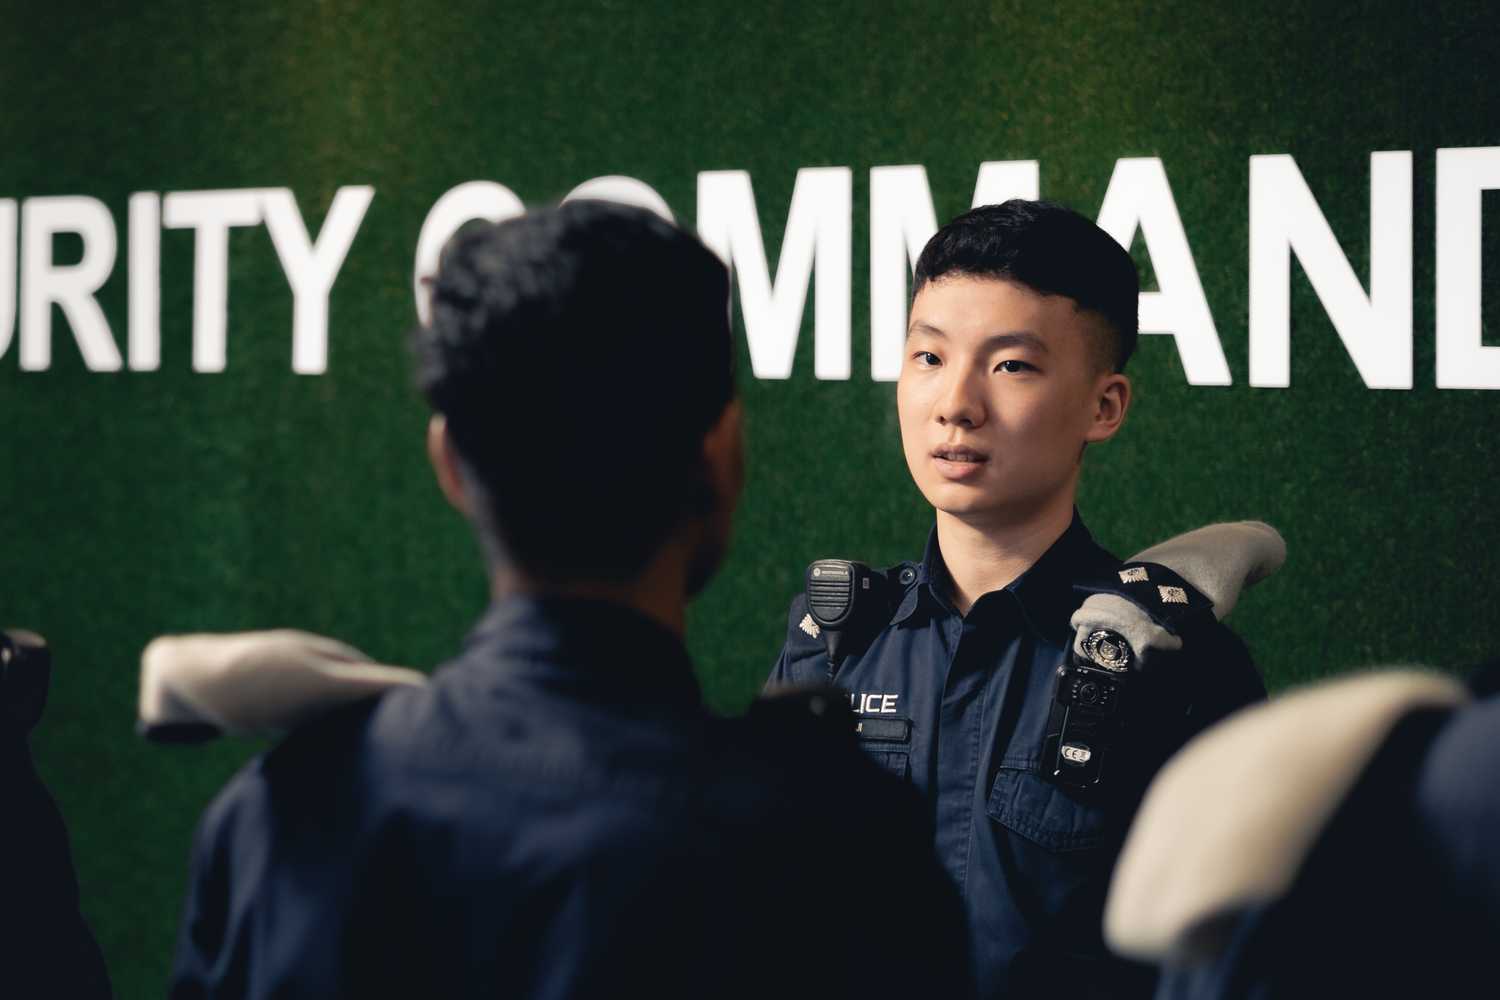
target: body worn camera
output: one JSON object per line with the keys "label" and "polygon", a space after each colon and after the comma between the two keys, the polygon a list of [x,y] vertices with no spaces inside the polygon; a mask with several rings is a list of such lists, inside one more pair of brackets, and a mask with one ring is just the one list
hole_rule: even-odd
{"label": "body worn camera", "polygon": [[1066,661],[1057,668],[1057,679],[1040,764],[1043,776],[1066,787],[1090,789],[1102,783],[1107,769],[1121,748],[1131,668],[1136,656],[1122,636],[1108,629],[1096,629],[1083,642],[1083,656],[1071,650]]}
{"label": "body worn camera", "polygon": [[44,708],[50,683],[51,661],[50,652],[44,639],[36,633],[18,629],[0,631],[0,731],[25,736],[39,721]]}
{"label": "body worn camera", "polygon": [[[1080,790],[1094,789],[1123,768],[1131,749],[1127,744],[1128,716],[1137,716],[1164,692],[1140,673],[1142,649],[1133,649],[1119,630],[1101,625],[1093,628],[1057,668],[1056,683],[1038,769],[1041,776],[1062,786]],[[1120,621],[1137,616],[1176,636],[1184,636],[1216,620],[1213,601],[1172,569],[1156,562],[1126,562],[1108,576],[1075,584],[1075,591],[1083,595],[1108,594],[1124,599],[1128,610]]]}

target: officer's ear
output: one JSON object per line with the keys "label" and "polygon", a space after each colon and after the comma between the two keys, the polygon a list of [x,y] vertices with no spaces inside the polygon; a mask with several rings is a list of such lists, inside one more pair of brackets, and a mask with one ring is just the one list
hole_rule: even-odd
{"label": "officer's ear", "polygon": [[1091,418],[1085,437],[1086,443],[1101,442],[1114,436],[1122,426],[1132,398],[1132,387],[1128,377],[1118,372],[1107,372],[1095,377],[1091,399]]}
{"label": "officer's ear", "polygon": [[707,482],[717,509],[726,512],[733,512],[744,484],[743,407],[739,399],[735,398],[728,403],[718,419],[705,435],[702,448],[703,463]]}
{"label": "officer's ear", "polygon": [[448,430],[445,417],[439,413],[430,418],[427,428],[426,441],[427,453],[438,483],[444,495],[452,506],[467,517],[471,509],[470,499],[464,487],[458,463],[458,457]]}

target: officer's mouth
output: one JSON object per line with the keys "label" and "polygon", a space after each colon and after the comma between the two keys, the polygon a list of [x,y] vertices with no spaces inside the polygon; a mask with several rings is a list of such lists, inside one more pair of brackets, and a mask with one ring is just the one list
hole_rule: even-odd
{"label": "officer's mouth", "polygon": [[988,454],[964,446],[954,445],[942,445],[931,452],[935,467],[942,476],[951,480],[960,481],[977,475],[989,460]]}

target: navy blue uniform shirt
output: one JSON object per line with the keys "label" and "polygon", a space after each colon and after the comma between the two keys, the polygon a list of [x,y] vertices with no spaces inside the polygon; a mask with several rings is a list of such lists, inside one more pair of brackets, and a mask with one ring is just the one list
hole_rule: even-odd
{"label": "navy blue uniform shirt", "polygon": [[1001,590],[984,594],[964,617],[954,609],[934,529],[921,563],[903,563],[895,577],[904,586],[888,625],[832,672],[824,645],[812,632],[805,594],[792,601],[785,647],[772,672],[770,684],[831,681],[846,691],[861,718],[887,721],[862,727],[861,744],[873,758],[917,788],[929,802],[938,857],[964,898],[980,996],[1139,996],[1152,992],[1150,970],[1109,957],[1102,942],[1102,909],[1110,873],[1126,828],[1151,773],[1195,731],[1266,693],[1241,641],[1217,622],[1186,638],[1181,654],[1154,656],[1147,670],[1130,678],[1130,700],[1139,708],[1131,738],[1131,766],[1114,774],[1103,790],[1081,795],[1045,781],[1037,772],[1056,675],[1072,641],[1069,619],[1083,600],[1074,585],[1112,574],[1122,562],[1096,544],[1076,513],[1070,527],[1026,573]]}
{"label": "navy blue uniform shirt", "polygon": [[[715,718],[704,706],[685,650],[676,635],[633,611],[598,602],[511,598],[494,605],[457,659],[437,671],[426,688],[403,689],[311,724],[241,771],[210,806],[199,828],[172,981],[173,998],[567,997],[852,996],[871,975],[911,995],[964,995],[968,970],[960,905],[933,857],[921,799],[863,759],[847,729],[784,707],[737,721]],[[878,914],[922,922],[924,930],[901,949],[860,919]]]}

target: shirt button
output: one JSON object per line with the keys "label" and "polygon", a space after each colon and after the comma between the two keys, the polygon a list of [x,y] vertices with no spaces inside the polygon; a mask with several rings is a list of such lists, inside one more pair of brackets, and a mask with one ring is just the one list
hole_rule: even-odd
{"label": "shirt button", "polygon": [[915,580],[916,576],[915,570],[909,567],[902,569],[899,575],[899,582],[903,585],[909,585]]}

